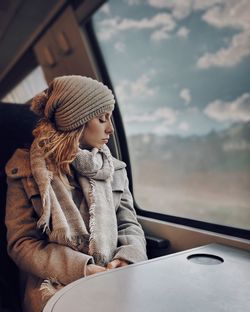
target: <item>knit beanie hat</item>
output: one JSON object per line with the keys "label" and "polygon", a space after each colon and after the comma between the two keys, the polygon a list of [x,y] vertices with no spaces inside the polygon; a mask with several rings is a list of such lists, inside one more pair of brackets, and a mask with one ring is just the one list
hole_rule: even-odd
{"label": "knit beanie hat", "polygon": [[46,118],[53,122],[57,130],[62,131],[69,131],[74,130],[83,125],[88,121],[108,111],[113,111],[115,102],[114,97],[110,89],[100,82],[91,78],[77,75],[72,75],[70,76],[63,76],[55,78],[49,85],[48,89],[34,97],[31,104],[31,110],[38,115]]}

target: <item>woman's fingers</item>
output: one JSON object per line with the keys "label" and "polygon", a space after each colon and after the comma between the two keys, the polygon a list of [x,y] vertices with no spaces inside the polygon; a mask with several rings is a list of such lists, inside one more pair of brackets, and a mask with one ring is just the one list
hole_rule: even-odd
{"label": "woman's fingers", "polygon": [[107,268],[107,269],[111,269],[115,268],[119,266],[119,259],[116,259],[108,263]]}
{"label": "woman's fingers", "polygon": [[108,269],[112,269],[120,267],[123,267],[128,265],[128,262],[124,260],[120,259],[114,259],[113,261],[109,262],[106,268],[104,267],[93,264],[91,264],[87,265],[86,270],[86,276],[87,276],[98,273],[106,271]]}
{"label": "woman's fingers", "polygon": [[90,265],[87,265],[86,270],[86,276],[92,275],[93,274],[102,272],[106,271],[106,268],[96,265],[92,264],[88,264]]}
{"label": "woman's fingers", "polygon": [[127,266],[128,264],[128,262],[124,260],[120,259],[116,259],[114,260],[109,263],[108,262],[107,269],[111,269],[120,267]]}

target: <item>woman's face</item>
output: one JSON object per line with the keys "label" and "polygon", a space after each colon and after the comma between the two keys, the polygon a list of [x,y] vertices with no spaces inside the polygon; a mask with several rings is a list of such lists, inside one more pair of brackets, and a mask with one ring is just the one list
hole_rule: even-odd
{"label": "woman's face", "polygon": [[99,149],[105,144],[107,144],[111,134],[114,132],[114,129],[111,121],[112,111],[104,113],[103,114],[90,120],[86,124],[79,142],[81,148],[82,147],[95,147]]}

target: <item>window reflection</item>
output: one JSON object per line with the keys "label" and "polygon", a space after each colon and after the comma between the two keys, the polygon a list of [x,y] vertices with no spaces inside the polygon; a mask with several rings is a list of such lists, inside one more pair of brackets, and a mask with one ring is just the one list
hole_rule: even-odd
{"label": "window reflection", "polygon": [[3,102],[12,103],[16,103],[16,104],[20,103],[22,104],[26,102],[39,92],[47,88],[47,84],[43,74],[41,66],[38,66],[33,70],[20,82],[5,96],[0,100]]}

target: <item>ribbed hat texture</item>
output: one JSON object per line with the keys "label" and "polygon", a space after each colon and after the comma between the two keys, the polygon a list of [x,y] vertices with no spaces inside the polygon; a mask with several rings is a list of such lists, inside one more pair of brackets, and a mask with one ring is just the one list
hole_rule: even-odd
{"label": "ribbed hat texture", "polygon": [[96,117],[105,112],[113,110],[115,102],[114,97],[110,89],[100,82],[91,78],[82,76],[73,75],[69,76],[63,76],[55,78],[50,84],[47,92],[43,92],[34,97],[30,108],[38,115],[47,117],[49,120],[53,121],[57,130],[64,131],[69,131],[74,130],[83,125],[88,121],[95,117]]}

